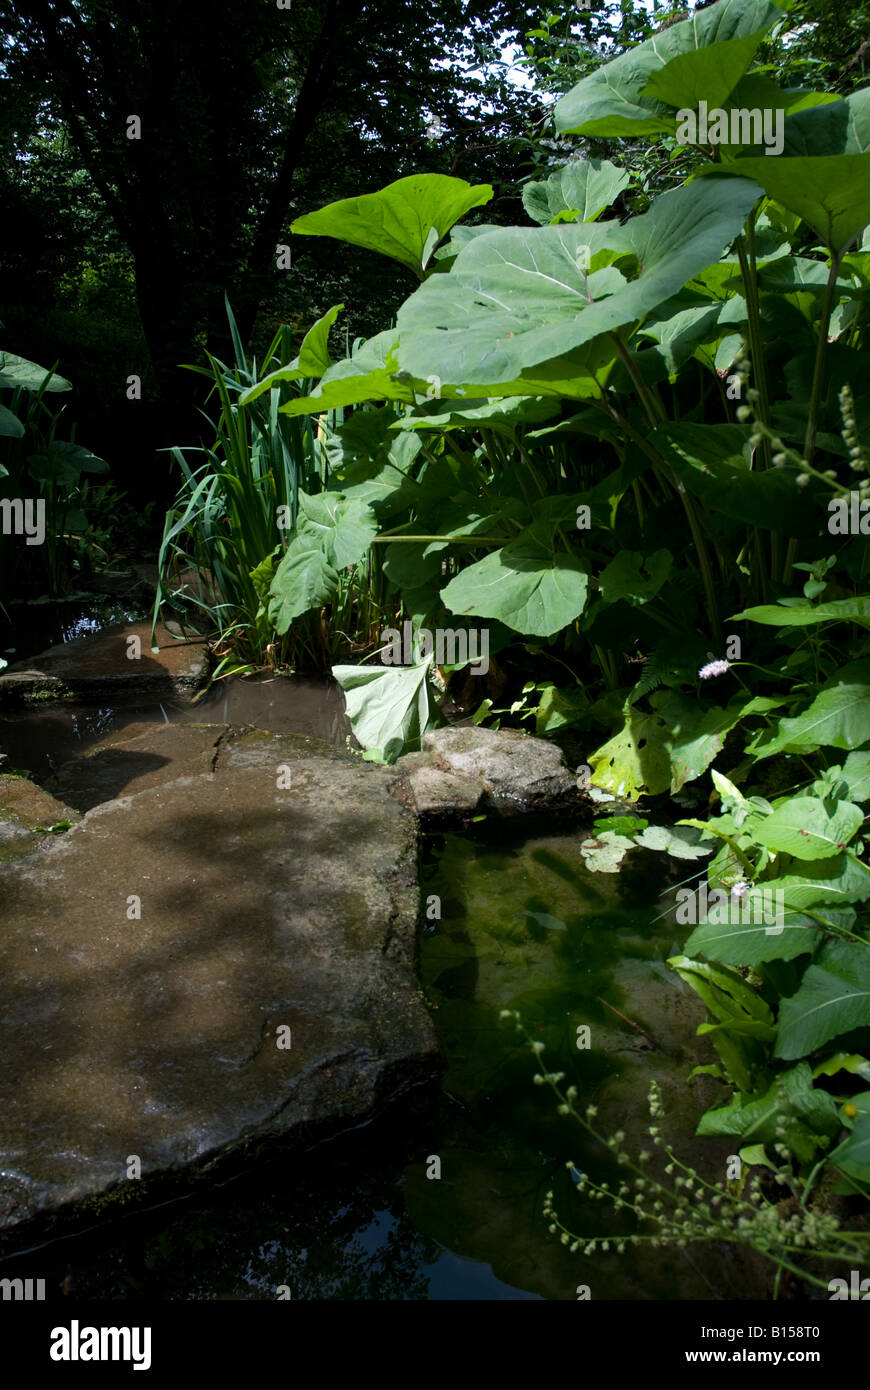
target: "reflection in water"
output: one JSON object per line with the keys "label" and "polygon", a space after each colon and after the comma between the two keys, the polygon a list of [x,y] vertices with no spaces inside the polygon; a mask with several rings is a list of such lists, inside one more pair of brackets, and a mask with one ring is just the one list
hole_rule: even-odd
{"label": "reflection in water", "polygon": [[40,780],[56,772],[64,763],[86,751],[108,735],[139,722],[183,722],[249,724],[269,732],[301,734],[343,747],[351,730],[345,714],[342,692],[333,681],[291,677],[255,679],[231,679],[216,683],[203,699],[194,704],[184,699],[137,705],[126,702],[100,705],[57,703],[42,709],[32,707],[4,709],[0,726],[0,751],[7,754],[8,766],[27,770]]}

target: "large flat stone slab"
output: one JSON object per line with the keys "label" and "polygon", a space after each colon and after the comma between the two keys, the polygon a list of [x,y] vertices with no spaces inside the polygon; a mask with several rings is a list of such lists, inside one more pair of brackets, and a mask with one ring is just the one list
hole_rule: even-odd
{"label": "large flat stone slab", "polygon": [[92,808],[77,825],[24,859],[0,867],[0,1230],[109,1194],[137,1199],[130,1167],[138,1157],[143,1179],[179,1172],[261,1137],[311,1137],[362,1122],[378,1105],[437,1068],[436,1036],[414,975],[418,903],[415,818],[389,792],[394,774],[303,737],[188,727],[136,732],[116,746],[131,759],[123,794]]}
{"label": "large flat stone slab", "polygon": [[[159,651],[151,651],[151,622],[147,621],[115,625],[96,635],[90,635],[51,647],[39,656],[11,666],[0,676],[0,701],[69,696],[91,699],[107,694],[114,698],[126,695],[156,697],[188,692],[200,685],[207,663],[207,648],[203,639],[184,641],[162,624],[158,624],[155,638]],[[138,658],[127,654],[139,650]]]}

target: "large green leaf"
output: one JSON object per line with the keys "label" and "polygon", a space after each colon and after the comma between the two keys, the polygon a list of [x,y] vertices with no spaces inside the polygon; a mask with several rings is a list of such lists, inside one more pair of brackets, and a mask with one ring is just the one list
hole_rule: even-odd
{"label": "large green leaf", "polygon": [[805,712],[795,718],[784,718],[779,721],[777,732],[771,740],[753,748],[754,756],[760,760],[781,752],[807,753],[824,746],[846,749],[857,749],[870,739],[870,660],[843,669],[822,689]]}
{"label": "large green leaf", "polygon": [[802,1162],[810,1162],[819,1147],[836,1135],[840,1127],[836,1104],[828,1093],[812,1085],[812,1073],[808,1064],[801,1063],[777,1076],[763,1097],[754,1098],[741,1092],[727,1106],[707,1111],[698,1125],[697,1134],[711,1136],[735,1136],[758,1143],[784,1142]]}
{"label": "large green leaf", "polygon": [[293,620],[312,608],[330,602],[336,591],[340,570],[361,560],[377,531],[377,524],[371,508],[361,500],[330,492],[311,496],[299,491],[299,514],[296,530],[275,573],[270,590],[269,617],[279,634],[286,632]]}
{"label": "large green leaf", "polygon": [[675,794],[688,782],[693,781],[703,773],[722,749],[727,735],[742,719],[755,714],[765,714],[783,702],[771,697],[757,696],[746,700],[739,696],[724,708],[716,706],[704,710],[696,702],[676,691],[666,689],[655,692],[649,700],[668,729],[667,741],[671,766],[670,791]]}
{"label": "large green leaf", "polygon": [[[293,416],[318,413],[371,401],[395,400],[411,403],[426,393],[426,383],[397,379],[398,366],[395,354],[396,336],[394,331],[385,331],[359,345],[349,358],[341,360],[328,368],[320,382],[308,397],[297,397],[281,407],[283,413]],[[243,404],[268,383],[267,379],[242,396]],[[280,378],[280,371],[272,375]]]}
{"label": "large green leaf", "polygon": [[291,363],[274,371],[240,395],[239,404],[245,406],[269,390],[283,382],[309,377],[319,378],[333,365],[328,350],[328,333],[344,305],[335,305],[318,320],[304,337],[299,354]]}
{"label": "large green leaf", "polygon": [[0,405],[0,436],[21,438],[24,434],[25,430],[23,422],[7,407]]}
{"label": "large green leaf", "polygon": [[[819,926],[807,920],[792,921],[798,914],[786,911],[780,928],[774,920],[776,913],[776,899],[764,899],[764,888],[751,890],[747,897],[718,912],[714,907],[708,911],[706,921],[697,925],[685,944],[685,951],[691,955],[701,954],[725,964],[753,966],[774,959],[790,960],[802,954],[814,952],[822,938]],[[771,894],[776,888],[776,882],[765,886]]]}
{"label": "large green leaf", "polygon": [[[433,276],[404,303],[398,314],[400,367],[418,379],[436,373],[444,382],[493,383],[512,381],[525,370],[578,348],[601,334],[644,317],[718,257],[739,231],[760,190],[748,181],[742,185],[705,183],[674,189],[657,199],[650,211],[621,226],[613,221],[532,228],[505,228],[473,241],[460,253],[450,274]],[[706,191],[714,187],[731,195],[710,197]],[[611,263],[622,256],[621,269]]]}
{"label": "large green leaf", "polygon": [[782,605],[764,605],[747,609],[733,616],[732,621],[745,620],[771,626],[784,627],[792,626],[803,627],[821,622],[851,621],[870,628],[870,596],[861,596],[816,605],[805,603]]}
{"label": "large green leaf", "polygon": [[593,784],[619,798],[634,800],[643,792],[654,795],[669,789],[671,773],[667,725],[655,714],[644,714],[633,708],[627,715],[622,729],[588,758]]}
{"label": "large green leaf", "polygon": [[709,508],[752,526],[786,531],[790,535],[815,535],[818,531],[817,516],[807,497],[795,484],[795,472],[786,468],[761,470],[750,468],[749,429],[737,424],[706,425],[687,422],[670,422],[655,427],[650,437],[679,480]]}
{"label": "large green leaf", "polygon": [[430,717],[427,674],[434,658],[432,653],[424,661],[405,667],[363,665],[332,667],[332,674],[344,691],[347,711],[355,736],[366,750],[380,755],[384,761],[393,761],[405,750],[411,751],[419,748]]}
{"label": "large green leaf", "polygon": [[341,200],[297,219],[290,225],[293,233],[331,237],[388,255],[422,276],[432,251],[455,223],[473,208],[487,203],[493,197],[490,185],[472,186],[463,180],[440,174],[420,174],[400,179],[375,193]]}
{"label": "large green leaf", "polygon": [[722,107],[748,67],[764,36],[765,29],[734,38],[722,39],[709,47],[695,48],[679,53],[660,68],[652,72],[641,94],[642,98],[693,111],[705,100],[709,109]]}
{"label": "large green leaf", "polygon": [[805,1056],[839,1035],[870,1024],[870,947],[857,943],[834,941],[827,944],[815,962],[809,966],[796,993],[782,1002],[779,1015],[775,1055],[787,1059]]}
{"label": "large green leaf", "polygon": [[777,808],[755,827],[754,836],[757,842],[776,852],[784,852],[802,860],[816,860],[828,858],[843,850],[862,824],[863,814],[860,808],[848,802],[838,801],[830,811],[824,802],[814,797],[793,797]]}
{"label": "large green leaf", "polygon": [[733,176],[752,179],[772,198],[800,216],[834,252],[840,252],[870,221],[870,153],[814,156],[776,157],[765,156],[742,158],[732,162],[708,166],[698,171],[698,177],[708,176],[716,180]]}
{"label": "large green leaf", "polygon": [[593,221],[613,203],[630,181],[630,174],[606,160],[580,159],[572,161],[543,181],[530,182],[523,188],[523,205],[529,216],[537,223],[546,225],[557,219],[566,220]]}
{"label": "large green leaf", "polygon": [[[781,9],[765,0],[724,0],[695,14],[691,18],[659,31],[650,39],[600,67],[574,87],[555,106],[555,124],[558,132],[603,136],[648,135],[673,132],[675,126],[673,105],[696,105],[695,100],[682,101],[696,93],[713,105],[720,104],[748,66],[760,36],[783,14]],[[662,73],[674,60],[689,54],[697,55]],[[659,89],[650,81],[658,74]]]}
{"label": "large green leaf", "polygon": [[857,751],[849,753],[841,770],[843,779],[846,785],[849,798],[860,803],[870,800],[870,751]]}
{"label": "large green leaf", "polygon": [[0,351],[0,389],[24,388],[31,391],[45,390],[51,392],[67,391],[72,389],[71,382],[56,374],[51,374],[44,368],[16,354]]}
{"label": "large green leaf", "polygon": [[551,527],[540,523],[526,529],[512,542],[465,569],[442,590],[441,598],[448,610],[459,615],[472,615],[497,619],[515,631],[541,637],[551,636],[575,620],[584,609],[589,577],[582,561],[573,555],[555,550]]}
{"label": "large green leaf", "polygon": [[814,102],[810,109],[792,109],[785,122],[783,155],[789,157],[816,157],[843,154],[861,154],[870,152],[870,88],[865,87],[844,98],[832,101],[830,97],[822,104]]}
{"label": "large green leaf", "polygon": [[624,599],[633,604],[642,605],[654,598],[668,578],[673,564],[673,557],[670,551],[661,549],[646,557],[640,552],[622,550],[605,568],[598,577],[599,592],[608,605]]}
{"label": "large green leaf", "polygon": [[852,1177],[865,1183],[870,1182],[870,1114],[865,1110],[857,1118],[850,1134],[830,1155],[831,1162]]}

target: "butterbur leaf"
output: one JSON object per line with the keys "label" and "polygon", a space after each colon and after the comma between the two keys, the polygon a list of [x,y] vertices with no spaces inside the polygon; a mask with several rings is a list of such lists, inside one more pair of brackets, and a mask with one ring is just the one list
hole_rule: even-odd
{"label": "butterbur leaf", "polygon": [[271,586],[268,613],[279,635],[285,633],[294,619],[313,608],[330,602],[336,593],[340,569],[361,561],[378,529],[372,509],[361,500],[330,492],[311,497],[300,490],[297,528],[277,568]]}
{"label": "butterbur leaf", "polygon": [[25,432],[24,424],[11,410],[0,404],[0,436],[7,437],[22,437]]}
{"label": "butterbur leaf", "polygon": [[862,944],[834,940],[826,945],[814,963],[809,966],[796,993],[782,1001],[779,1015],[775,1055],[787,1059],[805,1056],[841,1034],[870,1025],[870,948]]}
{"label": "butterbur leaf", "polygon": [[449,611],[462,616],[471,615],[496,619],[515,631],[541,637],[551,636],[576,619],[584,609],[589,578],[581,559],[562,551],[556,551],[551,528],[538,523],[523,532],[512,542],[465,569],[442,590],[441,599]]}
{"label": "butterbur leaf", "polygon": [[432,372],[445,381],[486,384],[513,381],[525,370],[571,352],[604,333],[640,319],[681,289],[689,278],[715,262],[740,229],[760,190],[748,181],[739,189],[731,182],[727,196],[708,197],[712,182],[677,188],[657,198],[651,209],[622,226],[614,221],[531,228],[505,228],[473,241],[461,252],[449,274],[433,276],[404,303],[398,312],[399,364],[403,370],[423,380]]}
{"label": "butterbur leaf", "polygon": [[526,211],[533,220],[543,225],[549,224],[560,214],[575,215],[577,220],[585,222],[594,220],[613,203],[630,181],[630,174],[606,160],[580,159],[572,161],[543,181],[527,183],[523,190],[523,203]]}
{"label": "butterbur leaf", "polygon": [[431,653],[424,661],[405,667],[364,665],[356,666],[333,666],[332,673],[344,692],[347,712],[355,736],[366,750],[378,752],[384,761],[393,762],[404,751],[418,750],[430,719],[427,674],[434,658]]}
{"label": "butterbur leaf", "polygon": [[698,172],[697,177],[725,178],[734,175],[755,180],[769,196],[800,216],[834,252],[840,252],[870,221],[870,153],[810,157],[762,156],[738,159],[732,162],[707,166]]}
{"label": "butterbur leaf", "polygon": [[[555,105],[555,121],[557,132],[604,136],[649,135],[675,131],[674,106],[699,93],[714,105],[709,93],[726,96],[750,63],[760,36],[782,15],[781,9],[766,0],[747,0],[741,4],[726,0],[693,14],[691,18],[666,28],[612,61],[602,65],[573,88]],[[681,64],[670,65],[682,54],[698,55]],[[651,81],[656,74],[659,85]]]}
{"label": "butterbur leaf", "polygon": [[46,369],[25,358],[9,352],[0,351],[0,389],[24,388],[31,391],[64,392],[72,389],[71,382],[56,374],[52,374]]}
{"label": "butterbur leaf", "polygon": [[414,271],[421,279],[434,247],[469,210],[490,201],[493,189],[488,185],[471,186],[464,180],[440,174],[419,174],[398,180],[378,192],[341,200],[298,218],[291,225],[291,231],[299,234],[328,236],[387,255]]}
{"label": "butterbur leaf", "polygon": [[344,305],[335,305],[318,320],[304,337],[299,354],[291,363],[270,373],[259,382],[242,393],[238,404],[245,406],[269,390],[286,382],[307,378],[320,378],[333,365],[328,349],[328,334]]}

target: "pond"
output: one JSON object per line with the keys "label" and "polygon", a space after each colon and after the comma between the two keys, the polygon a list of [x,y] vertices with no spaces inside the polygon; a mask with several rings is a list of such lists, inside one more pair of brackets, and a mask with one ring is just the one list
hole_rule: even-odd
{"label": "pond", "polygon": [[[577,1086],[583,1103],[597,1103],[605,1130],[624,1129],[628,1148],[645,1144],[649,1082],[659,1081],[681,1154],[716,1181],[725,1170],[722,1146],[690,1138],[704,1104],[687,1075],[696,1060],[698,1009],[665,962],[682,944],[659,900],[670,875],[666,858],[638,850],[619,875],[594,875],[578,854],[583,831],[530,821],[507,825],[493,816],[462,833],[432,838],[423,854],[421,973],[447,1062],[441,1082],[405,1107],[300,1159],[275,1148],[221,1186],[43,1247],[2,1264],[2,1274],[46,1278],[50,1298],[66,1292],[83,1299],[275,1299],[282,1287],[295,1299],[575,1299],[584,1284],[594,1299],[744,1298],[763,1295],[766,1276],[719,1246],[574,1256],[550,1234],[541,1209],[548,1189],[572,1227],[585,1236],[629,1231],[609,1205],[579,1200],[564,1164],[569,1158],[599,1177],[620,1171],[576,1123],[557,1114],[553,1093],[531,1081],[539,1066],[524,1039],[498,1016],[503,1008],[518,1009],[531,1036],[546,1043],[545,1062]],[[577,1046],[586,1025],[591,1046]]]}

